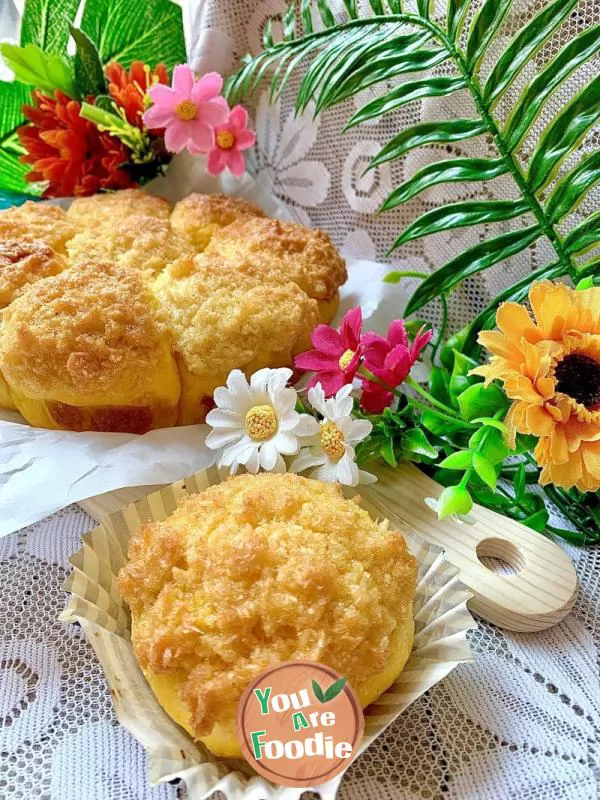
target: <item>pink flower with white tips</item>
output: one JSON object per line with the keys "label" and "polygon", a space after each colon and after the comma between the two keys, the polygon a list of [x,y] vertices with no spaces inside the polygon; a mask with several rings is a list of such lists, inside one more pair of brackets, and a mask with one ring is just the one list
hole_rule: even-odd
{"label": "pink flower with white tips", "polygon": [[195,78],[193,71],[187,65],[179,65],[174,68],[171,88],[159,83],[149,88],[148,93],[154,103],[143,115],[144,124],[149,128],[165,128],[165,146],[170,152],[179,153],[186,147],[195,152],[210,152],[215,145],[215,129],[228,121],[228,107],[224,98],[220,96],[223,85],[223,78],[216,72],[206,74],[199,79]]}

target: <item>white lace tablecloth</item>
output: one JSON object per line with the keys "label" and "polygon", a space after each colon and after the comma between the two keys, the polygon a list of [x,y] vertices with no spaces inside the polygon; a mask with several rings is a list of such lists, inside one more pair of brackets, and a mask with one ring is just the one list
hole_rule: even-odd
{"label": "white lace tablecloth", "polygon": [[[458,800],[551,799],[593,800],[600,795],[600,688],[598,646],[600,639],[600,549],[571,550],[581,582],[581,594],[573,612],[561,625],[540,634],[510,634],[482,622],[470,639],[476,662],[461,666],[416,703],[354,765],[341,783],[340,800],[388,800],[451,798]],[[176,786],[149,787],[145,752],[115,720],[110,695],[93,651],[77,626],[64,626],[56,620],[66,601],[61,585],[67,574],[67,557],[79,548],[79,536],[95,524],[82,510],[72,506],[25,530],[0,540],[0,799],[7,800],[168,800],[186,796]]]}
{"label": "white lace tablecloth", "polygon": [[[562,624],[544,633],[524,635],[504,633],[483,622],[470,638],[476,662],[457,668],[447,679],[414,704],[352,768],[341,784],[341,800],[402,800],[406,798],[501,799],[567,798],[592,800],[600,795],[600,678],[598,646],[600,639],[600,549],[571,550],[582,586],[576,608]],[[149,787],[145,752],[117,723],[103,675],[91,649],[77,627],[65,627],[56,620],[66,601],[61,586],[67,574],[67,559],[79,546],[79,535],[94,526],[92,520],[74,506],[0,542],[0,799],[5,800],[151,800],[184,797],[181,787]],[[420,212],[450,200],[494,196],[495,191],[510,192],[501,180],[428,192],[390,215],[372,216],[391,187],[432,158],[448,155],[435,147],[409,154],[402,162],[384,165],[362,177],[367,161],[398,128],[421,120],[469,116],[469,99],[412,104],[400,112],[341,136],[340,131],[354,104],[334,110],[315,123],[310,111],[294,119],[291,93],[285,93],[277,105],[269,106],[263,90],[250,105],[258,135],[258,149],[249,167],[305,223],[326,228],[348,255],[380,260],[399,231]],[[184,6],[191,62],[201,70],[216,69],[228,74],[244,52],[260,50],[261,30],[267,15],[284,10],[288,0],[197,0]],[[467,321],[497,290],[548,258],[548,244],[543,240],[505,266],[465,282],[451,302],[453,328]],[[410,269],[430,270],[493,231],[485,227],[413,243],[392,259]],[[554,37],[563,44],[581,26],[599,22],[599,0],[583,0]],[[547,4],[547,0],[517,0],[505,26],[507,37],[514,33],[515,26]],[[575,73],[566,90],[573,92],[599,70],[598,58]],[[460,144],[463,154],[486,153],[487,144],[475,141]],[[553,42],[536,56],[540,64],[557,53]],[[596,140],[597,131],[581,143],[584,150]],[[0,11],[9,12],[9,0],[0,0]],[[585,203],[598,204],[598,194],[591,193]],[[427,315],[435,323],[437,310],[430,308]]]}

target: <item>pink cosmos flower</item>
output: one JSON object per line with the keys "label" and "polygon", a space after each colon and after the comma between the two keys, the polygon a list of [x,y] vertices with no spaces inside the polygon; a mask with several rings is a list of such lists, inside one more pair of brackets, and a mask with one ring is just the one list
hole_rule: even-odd
{"label": "pink cosmos flower", "polygon": [[299,369],[316,372],[306,387],[311,388],[320,382],[327,397],[334,395],[343,385],[353,382],[361,357],[361,347],[360,343],[362,323],[362,314],[360,306],[347,311],[342,320],[338,330],[322,323],[314,329],[311,337],[314,349],[298,355],[295,360],[295,366]]}
{"label": "pink cosmos flower", "polygon": [[196,81],[193,71],[187,65],[179,65],[174,68],[171,88],[159,83],[149,88],[148,93],[154,104],[143,114],[143,122],[149,128],[165,128],[165,147],[171,152],[179,153],[188,146],[196,152],[209,152],[214,146],[215,138],[214,129],[228,121],[228,107],[225,99],[219,96],[223,85],[223,78],[216,72],[208,73]]}
{"label": "pink cosmos flower", "polygon": [[239,178],[244,174],[245,164],[242,151],[254,146],[256,134],[247,128],[248,118],[247,112],[241,105],[237,105],[230,111],[227,121],[215,129],[215,147],[209,151],[207,162],[207,172],[212,175],[217,175],[227,168],[235,177]]}
{"label": "pink cosmos flower", "polygon": [[[374,332],[369,332],[364,335],[361,342],[365,368],[390,387],[397,388],[408,376],[412,367],[431,338],[433,331],[420,329],[410,346],[403,320],[396,320],[389,326],[387,339]],[[360,403],[364,410],[370,413],[380,413],[393,402],[394,394],[383,386],[361,376],[362,390]]]}

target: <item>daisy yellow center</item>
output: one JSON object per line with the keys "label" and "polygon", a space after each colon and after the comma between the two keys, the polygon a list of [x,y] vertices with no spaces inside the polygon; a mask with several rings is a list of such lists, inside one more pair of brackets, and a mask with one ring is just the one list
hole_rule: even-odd
{"label": "daisy yellow center", "polygon": [[247,413],[245,417],[245,427],[248,434],[254,441],[264,441],[270,438],[277,430],[277,419],[273,408],[269,405],[259,405],[251,408]]}
{"label": "daisy yellow center", "polygon": [[348,367],[352,360],[355,354],[354,350],[348,349],[342,354],[339,360],[339,365],[342,370],[344,370]]}
{"label": "daisy yellow center", "polygon": [[231,131],[226,129],[221,131],[216,134],[216,142],[219,148],[223,150],[228,150],[232,149],[235,143],[235,139],[234,135]]}
{"label": "daisy yellow center", "polygon": [[343,456],[345,451],[344,444],[344,435],[334,422],[328,422],[321,425],[320,438],[320,442],[323,452],[333,459],[339,460]]}
{"label": "daisy yellow center", "polygon": [[180,119],[185,121],[189,121],[195,119],[197,112],[197,108],[195,104],[190,100],[185,100],[175,106],[175,112]]}
{"label": "daisy yellow center", "polygon": [[592,408],[600,404],[600,362],[584,353],[575,352],[567,355],[556,365],[555,375],[557,382],[557,390],[571,397],[577,402],[588,408]]}

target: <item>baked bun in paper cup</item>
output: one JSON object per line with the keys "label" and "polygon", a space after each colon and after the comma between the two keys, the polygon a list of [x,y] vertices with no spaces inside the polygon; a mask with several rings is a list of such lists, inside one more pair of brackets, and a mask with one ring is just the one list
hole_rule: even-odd
{"label": "baked bun in paper cup", "polygon": [[[222,481],[217,467],[211,467],[107,516],[99,526],[82,537],[83,547],[69,559],[74,569],[63,587],[72,595],[60,619],[64,622],[79,622],[103,668],[110,688],[116,715],[123,726],[140,741],[148,753],[150,765],[149,781],[153,784],[180,779],[185,781],[190,799],[200,800],[219,790],[230,800],[296,800],[310,788],[318,791],[323,800],[334,799],[344,773],[319,786],[299,788],[279,786],[256,774],[243,759],[214,755],[201,741],[195,740],[166,713],[143,674],[132,645],[130,611],[119,591],[119,573],[128,563],[129,540],[145,523],[166,521],[178,508],[178,502],[187,495],[199,493]],[[412,603],[414,637],[411,654],[397,680],[364,709],[365,726],[363,739],[355,757],[362,754],[402,711],[450,672],[457,664],[472,660],[466,636],[475,623],[465,605],[471,594],[458,578],[458,570],[447,562],[441,549],[427,542],[409,528],[366,489],[361,487],[359,503],[377,523],[388,520],[390,529],[401,533],[417,563],[416,589]],[[358,490],[347,490],[346,497],[356,496]]]}

